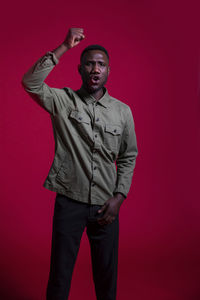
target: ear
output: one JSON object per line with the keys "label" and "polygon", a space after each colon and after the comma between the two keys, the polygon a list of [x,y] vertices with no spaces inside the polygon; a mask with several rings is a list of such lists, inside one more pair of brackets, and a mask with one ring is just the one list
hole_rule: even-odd
{"label": "ear", "polygon": [[78,71],[81,76],[81,64],[79,64],[78,67]]}
{"label": "ear", "polygon": [[110,66],[108,66],[108,76],[110,73]]}

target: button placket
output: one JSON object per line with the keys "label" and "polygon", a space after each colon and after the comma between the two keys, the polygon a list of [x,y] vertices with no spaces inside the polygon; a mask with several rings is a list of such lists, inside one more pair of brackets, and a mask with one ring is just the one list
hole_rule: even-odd
{"label": "button placket", "polygon": [[[98,136],[98,134],[97,129],[95,125],[96,121],[98,122],[96,119],[96,103],[94,103],[93,106],[94,122],[93,128],[94,134],[94,145],[96,140],[97,140]],[[98,120],[100,119],[98,118],[97,118]]]}
{"label": "button placket", "polygon": [[96,122],[99,122],[100,118],[96,116],[96,107],[97,107],[96,103],[97,102],[93,103],[93,113],[94,119],[93,128],[93,132],[94,148],[92,152],[92,173],[91,188],[93,188],[93,193],[96,187],[96,182],[95,184],[96,179],[96,175],[97,165],[96,167],[97,160],[94,158],[96,158],[97,150],[96,151],[95,147],[98,147],[98,126],[95,126]]}

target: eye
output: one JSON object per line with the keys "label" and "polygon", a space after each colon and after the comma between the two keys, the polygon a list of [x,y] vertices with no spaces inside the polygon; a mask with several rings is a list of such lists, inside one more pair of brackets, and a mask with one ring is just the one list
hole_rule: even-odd
{"label": "eye", "polygon": [[99,62],[100,66],[104,66],[107,65],[103,62]]}

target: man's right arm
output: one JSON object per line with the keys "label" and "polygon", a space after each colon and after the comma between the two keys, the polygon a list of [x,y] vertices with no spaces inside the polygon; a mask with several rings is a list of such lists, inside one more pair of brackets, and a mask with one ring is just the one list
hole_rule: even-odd
{"label": "man's right arm", "polygon": [[23,87],[34,100],[47,111],[52,114],[54,114],[57,105],[62,105],[62,95],[60,95],[61,91],[59,89],[51,88],[47,85],[44,81],[48,75],[59,61],[60,57],[67,51],[80,43],[81,40],[85,37],[83,34],[83,29],[75,28],[70,28],[66,37],[62,44],[52,51],[48,52],[42,57],[28,70],[23,77],[22,82]]}
{"label": "man's right arm", "polygon": [[68,50],[76,46],[80,43],[80,41],[84,39],[85,37],[83,33],[83,29],[81,28],[70,28],[64,41],[61,45],[52,51],[55,55],[57,59],[61,59],[59,58]]}

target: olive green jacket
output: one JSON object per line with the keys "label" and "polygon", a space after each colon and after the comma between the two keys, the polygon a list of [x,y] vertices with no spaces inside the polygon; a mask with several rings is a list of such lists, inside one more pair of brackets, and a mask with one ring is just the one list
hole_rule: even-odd
{"label": "olive green jacket", "polygon": [[58,62],[58,60],[53,52],[48,52],[35,63],[23,77],[22,83],[24,88],[35,101],[50,114],[52,123],[55,141],[55,156],[49,172],[43,186],[52,191],[63,194],[75,200],[91,204],[102,205],[117,192],[122,193],[126,198],[130,188],[134,169],[138,152],[135,131],[134,121],[130,107],[126,104],[110,96],[106,88],[103,97],[98,101],[90,95],[81,87],[79,90],[75,91],[67,87],[60,89],[49,87],[44,81],[48,75]]}

